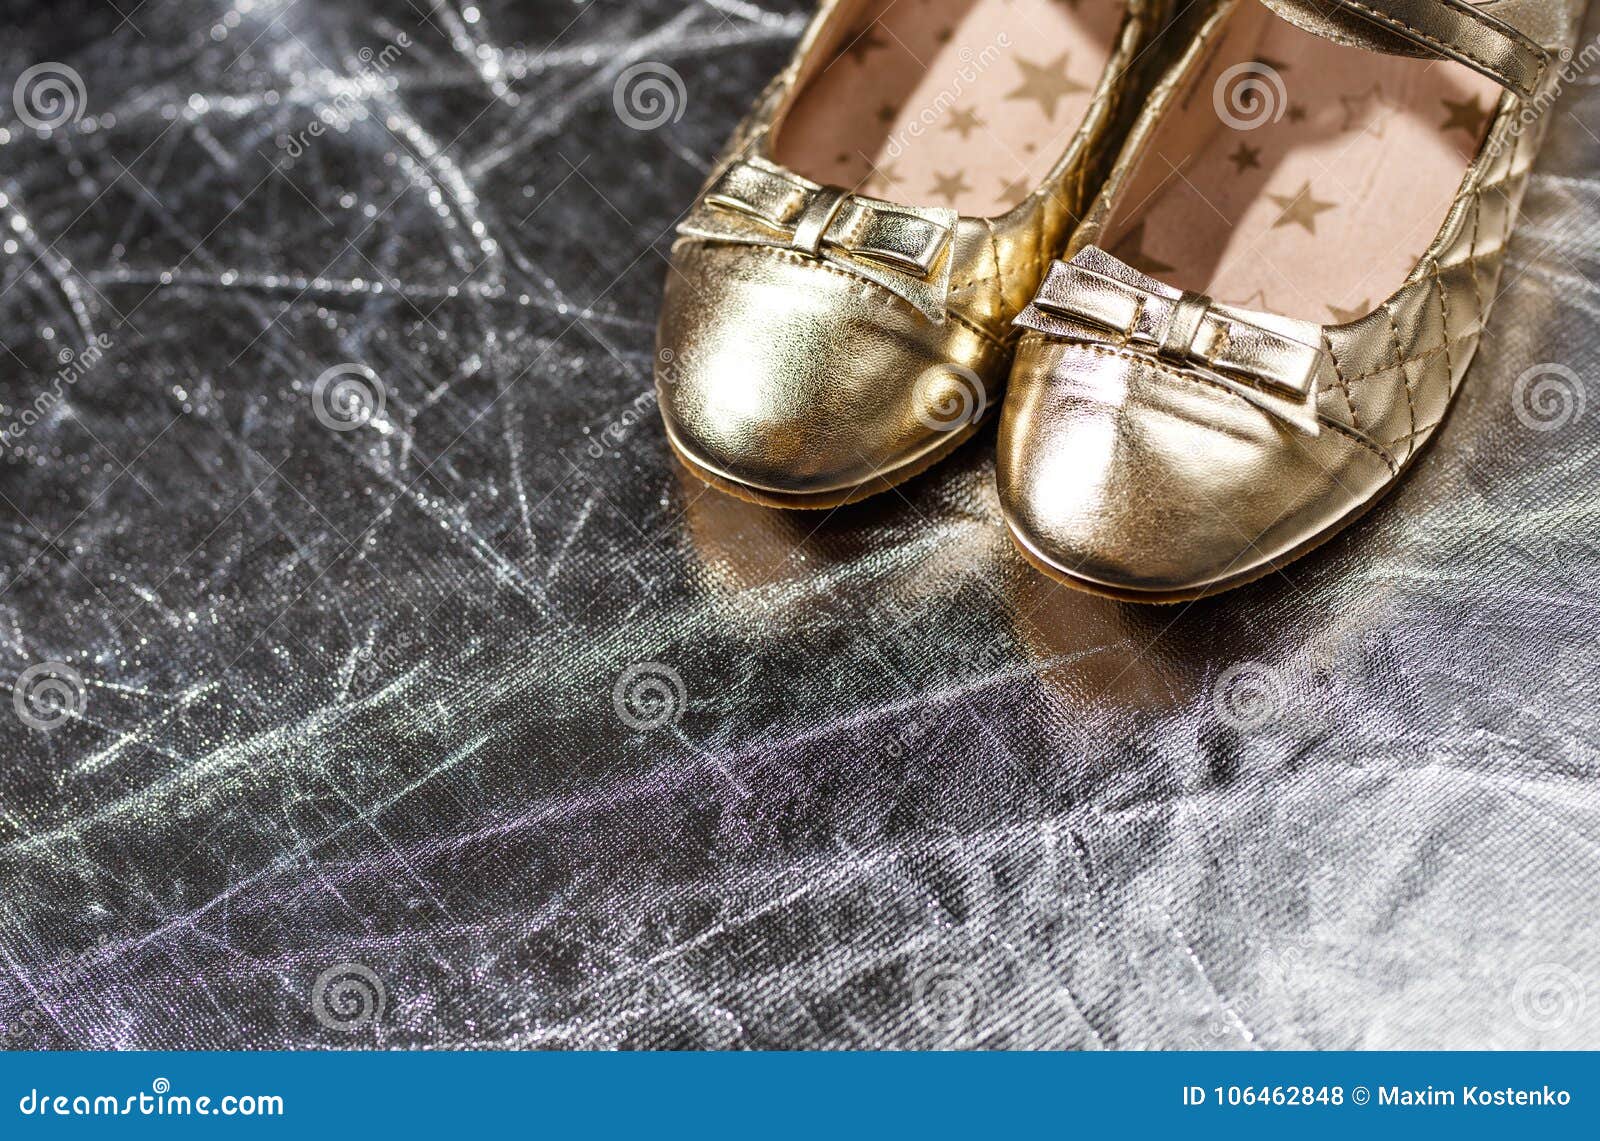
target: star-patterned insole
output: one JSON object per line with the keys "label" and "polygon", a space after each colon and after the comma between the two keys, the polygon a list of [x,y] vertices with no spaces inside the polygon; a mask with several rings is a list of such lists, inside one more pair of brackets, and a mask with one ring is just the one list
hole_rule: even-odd
{"label": "star-patterned insole", "polygon": [[1043,182],[1080,126],[1122,23],[1125,6],[1117,0],[869,0],[848,24],[837,54],[807,84],[777,136],[776,161],[813,180],[908,204],[949,207],[969,216],[996,216],[1016,205]]}
{"label": "star-patterned insole", "polygon": [[1174,286],[1208,294],[1220,301],[1331,325],[1364,317],[1400,286],[1436,236],[1500,97],[1496,84],[1457,64],[1380,55],[1333,43],[1295,28],[1254,1],[1233,20],[1210,64],[1155,135],[1101,243],[1118,258]]}

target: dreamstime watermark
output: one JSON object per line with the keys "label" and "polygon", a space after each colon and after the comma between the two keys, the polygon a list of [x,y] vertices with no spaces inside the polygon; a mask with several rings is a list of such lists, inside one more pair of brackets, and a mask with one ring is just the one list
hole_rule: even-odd
{"label": "dreamstime watermark", "polygon": [[1555,1030],[1582,1017],[1587,1003],[1587,989],[1581,975],[1560,963],[1544,962],[1528,967],[1514,983],[1511,1000],[1516,1019],[1529,1029],[1538,1032]]}
{"label": "dreamstime watermark", "polygon": [[81,674],[71,666],[58,661],[49,661],[29,666],[20,674],[13,686],[12,703],[17,717],[24,725],[48,733],[83,713],[86,706],[86,688]]}
{"label": "dreamstime watermark", "polygon": [[653,388],[641,392],[618,412],[610,415],[599,431],[591,436],[585,448],[585,453],[592,459],[601,459],[609,448],[619,448],[627,439],[638,425],[652,419],[656,405],[656,396]]}
{"label": "dreamstime watermark", "polygon": [[[656,354],[653,381],[617,409],[603,413],[597,431],[586,425],[582,430],[585,439],[581,442],[581,453],[590,460],[604,459],[609,451],[618,451],[642,424],[655,423],[657,418],[658,392],[661,388],[671,388],[679,383],[689,363],[686,354],[669,347],[661,347]],[[578,445],[573,445],[571,462],[577,463]]]}
{"label": "dreamstime watermark", "polygon": [[18,1100],[18,1111],[25,1116],[98,1117],[107,1116],[185,1117],[192,1116],[285,1116],[285,1101],[280,1094],[247,1094],[199,1095],[173,1094],[171,1082],[166,1077],[156,1077],[149,1089],[125,1097],[111,1094],[53,1094],[32,1088]]}
{"label": "dreamstime watermark", "polygon": [[612,704],[617,715],[624,724],[637,731],[648,732],[677,722],[682,716],[687,700],[687,690],[681,675],[672,666],[656,662],[642,662],[631,665],[617,678],[612,690]]}
{"label": "dreamstime watermark", "polygon": [[82,77],[72,68],[59,62],[46,62],[31,66],[21,73],[13,86],[12,101],[17,118],[25,125],[36,130],[49,131],[81,119],[86,109],[86,90]]}
{"label": "dreamstime watermark", "polygon": [[655,377],[658,383],[669,386],[675,386],[683,375],[688,362],[683,353],[670,347],[664,347],[658,350]]}
{"label": "dreamstime watermark", "polygon": [[652,389],[646,389],[624,405],[619,413],[614,414],[596,434],[589,438],[589,442],[584,448],[590,459],[601,459],[607,448],[619,448],[642,422],[649,421],[656,405],[656,392]]}
{"label": "dreamstime watermark", "polygon": [[314,983],[311,996],[312,1011],[319,1023],[328,1029],[344,1033],[355,1033],[370,1024],[382,1022],[387,1006],[387,991],[383,981],[371,968],[359,963],[347,962],[334,965],[320,973]]}
{"label": "dreamstime watermark", "polygon": [[1259,62],[1243,62],[1230,67],[1219,76],[1213,88],[1213,107],[1220,120],[1233,130],[1248,131],[1281,120],[1287,110],[1287,89],[1278,70]]}
{"label": "dreamstime watermark", "polygon": [[631,65],[619,75],[613,88],[613,107],[621,122],[635,131],[648,132],[682,120],[687,108],[687,90],[681,75],[669,65],[656,61],[645,61]]}
{"label": "dreamstime watermark", "polygon": [[319,138],[330,128],[344,132],[352,122],[365,115],[365,99],[383,88],[385,76],[413,42],[406,33],[402,32],[376,52],[365,46],[356,52],[362,67],[342,85],[338,93],[331,102],[318,109],[318,117],[300,131],[278,137],[277,144],[292,158],[299,158],[309,147],[311,140]]}
{"label": "dreamstime watermark", "polygon": [[1558,431],[1578,421],[1586,410],[1586,387],[1582,378],[1572,368],[1556,363],[1540,363],[1524,371],[1513,385],[1513,410],[1517,418],[1525,427],[1538,432]]}
{"label": "dreamstime watermark", "polygon": [[924,427],[937,432],[954,432],[976,425],[985,415],[988,405],[987,388],[976,372],[963,366],[951,364],[937,364],[924,371],[913,384],[913,395],[917,409],[917,417]]}
{"label": "dreamstime watermark", "polygon": [[328,368],[314,382],[312,393],[313,412],[319,422],[334,431],[347,432],[363,427],[384,412],[387,398],[386,389],[380,377],[367,365],[357,362],[346,362]]}
{"label": "dreamstime watermark", "polygon": [[687,365],[684,355],[668,346],[658,350],[654,372],[653,383],[641,391],[618,411],[607,413],[599,431],[591,433],[587,427],[583,430],[588,437],[583,449],[588,458],[597,460],[604,457],[609,449],[619,449],[641,423],[654,422],[657,403],[657,386],[672,387],[679,383]]}
{"label": "dreamstime watermark", "polygon": [[379,650],[367,645],[356,651],[356,665],[353,673],[365,684],[373,684],[388,667],[402,660],[406,653],[425,644],[428,638],[427,620],[423,618],[419,625],[404,627],[395,632]]}
{"label": "dreamstime watermark", "polygon": [[909,145],[934,129],[977,80],[998,62],[1013,45],[1008,33],[1002,31],[991,44],[976,52],[970,47],[963,47],[959,53],[960,64],[952,81],[917,112],[907,124],[892,134],[883,153],[889,161],[897,160],[905,153]]}
{"label": "dreamstime watermark", "polygon": [[945,1039],[959,1038],[972,1030],[982,995],[970,969],[951,963],[932,963],[915,968],[910,977],[912,1009],[917,1019],[924,1027]]}
{"label": "dreamstime watermark", "polygon": [[47,387],[36,396],[32,402],[20,410],[0,431],[0,445],[15,445],[37,423],[64,401],[66,390],[74,386],[97,365],[114,343],[108,334],[100,333],[90,340],[81,351],[76,352],[69,347],[62,348],[57,356],[60,366]]}
{"label": "dreamstime watermark", "polygon": [[1267,947],[1258,958],[1253,972],[1244,972],[1241,978],[1227,987],[1225,1007],[1228,1013],[1212,1015],[1198,1032],[1190,1034],[1180,1046],[1184,1049],[1219,1049],[1223,1044],[1252,1038],[1247,1026],[1253,1021],[1252,1011],[1268,1002],[1275,993],[1293,996],[1295,978],[1313,966],[1312,958],[1315,942],[1309,934],[1300,934],[1283,945]]}
{"label": "dreamstime watermark", "polygon": [[110,933],[102,933],[95,945],[67,962],[50,978],[30,980],[31,997],[36,1004],[7,1017],[0,1025],[0,1049],[25,1049],[31,1047],[44,1048],[48,1025],[57,1021],[46,1012],[46,1007],[59,1008],[70,1002],[73,996],[89,983],[113,938]]}
{"label": "dreamstime watermark", "polygon": [[1547,73],[1544,81],[1539,90],[1530,98],[1522,100],[1515,115],[1504,131],[1490,139],[1486,148],[1489,154],[1496,157],[1531,127],[1540,122],[1568,85],[1575,82],[1600,61],[1600,36],[1584,44],[1577,52],[1565,47],[1557,54],[1562,64]]}
{"label": "dreamstime watermark", "polygon": [[889,741],[884,747],[885,754],[894,760],[902,760],[909,756],[913,750],[925,746],[939,730],[946,727],[942,712],[928,709],[914,715],[909,723],[896,726],[889,735]]}
{"label": "dreamstime watermark", "polygon": [[1276,722],[1281,717],[1287,702],[1287,690],[1280,672],[1262,663],[1247,661],[1228,666],[1219,676],[1212,689],[1211,702],[1218,720],[1236,730],[1247,731],[1261,728]]}

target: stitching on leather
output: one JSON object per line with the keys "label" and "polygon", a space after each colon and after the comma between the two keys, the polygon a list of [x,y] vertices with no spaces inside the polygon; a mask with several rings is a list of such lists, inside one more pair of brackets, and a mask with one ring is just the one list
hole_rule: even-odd
{"label": "stitching on leather", "polygon": [[[1027,306],[1018,307],[1007,300],[1008,285],[1019,273],[1034,281],[1043,278],[1043,267],[1053,259],[1061,239],[1051,243],[1045,233],[1051,226],[1040,221],[1043,212],[1060,209],[1075,223],[1077,219],[1075,211],[1062,205],[1064,201],[1079,202],[1082,196],[1081,185],[1086,177],[1086,158],[1081,158],[1063,170],[1059,177],[1040,187],[1046,192],[1046,200],[1035,213],[1035,217],[1026,224],[1026,233],[1031,234],[1033,248],[1020,247],[1008,271],[999,249],[999,235],[991,218],[974,219],[985,225],[990,255],[995,270],[991,273],[977,271],[963,278],[952,278],[950,293],[964,293],[982,285],[993,283],[996,290],[996,307],[1008,321]],[[1086,124],[1093,114],[1093,103],[1083,118]],[[1053,226],[1070,236],[1071,226]]]}
{"label": "stitching on leather", "polygon": [[1351,395],[1349,384],[1344,376],[1337,354],[1330,340],[1329,347],[1329,356],[1332,362],[1339,387],[1345,398],[1353,426],[1358,430],[1361,430],[1360,420]]}
{"label": "stitching on leather", "polygon": [[1443,350],[1448,376],[1449,395],[1452,399],[1456,391],[1456,371],[1452,354],[1450,350],[1452,342],[1450,334],[1451,314],[1449,296],[1442,277],[1437,274],[1437,262],[1435,262],[1434,283],[1439,300],[1444,332]]}
{"label": "stitching on leather", "polygon": [[1471,335],[1449,338],[1446,343],[1423,351],[1416,355],[1394,363],[1387,363],[1370,371],[1349,378],[1350,384],[1360,384],[1398,369],[1417,364],[1422,364],[1447,351],[1448,346],[1466,340]]}
{"label": "stitching on leather", "polygon": [[[1424,363],[1439,355],[1444,354],[1452,379],[1452,394],[1457,387],[1454,382],[1455,367],[1452,350],[1454,346],[1472,338],[1477,332],[1452,336],[1450,329],[1452,318],[1456,311],[1456,304],[1444,282],[1444,276],[1448,269],[1465,266],[1471,276],[1477,309],[1475,319],[1481,328],[1484,315],[1481,286],[1477,273],[1479,265],[1487,258],[1500,256],[1504,251],[1498,248],[1484,253],[1471,252],[1466,258],[1446,266],[1433,258],[1431,271],[1414,283],[1418,288],[1437,289],[1445,321],[1444,341],[1439,345],[1393,363],[1387,363],[1366,372],[1341,377],[1348,393],[1353,394],[1353,386],[1395,369]],[[1481,188],[1485,190],[1497,188],[1510,181],[1509,177]],[[1475,207],[1473,246],[1476,246],[1479,214]],[[1461,197],[1479,197],[1479,193]],[[1339,364],[1335,358],[1336,371]]]}
{"label": "stitching on leather", "polygon": [[995,247],[992,227],[987,219],[982,219],[990,235],[990,252],[994,267],[994,273],[985,273],[980,270],[960,280],[953,278],[948,288],[948,295],[952,298],[965,294],[983,285],[995,282],[996,302],[995,307],[1005,320],[1004,290],[1000,276],[1002,269],[998,251]]}
{"label": "stitching on leather", "polygon": [[1477,321],[1480,327],[1485,319],[1486,311],[1478,278],[1478,247],[1482,214],[1480,193],[1474,197],[1472,210],[1473,216],[1472,232],[1469,241],[1469,255],[1467,261],[1470,271],[1476,307]]}
{"label": "stitching on leather", "polygon": [[1397,362],[1403,391],[1408,411],[1408,419],[1413,435],[1416,428],[1416,416],[1407,365],[1403,361],[1404,352],[1392,304],[1386,300],[1382,306],[1388,322],[1394,348],[1394,356]]}
{"label": "stitching on leather", "polygon": [[947,311],[947,317],[966,328],[983,339],[1002,352],[1010,351],[1004,340],[987,331],[970,319],[955,311]]}
{"label": "stitching on leather", "polygon": [[[990,237],[989,250],[995,268],[993,273],[978,273],[959,281],[952,280],[947,293],[953,298],[968,294],[983,286],[992,286],[994,291],[993,302],[1002,322],[1008,323],[1021,310],[1016,310],[1007,302],[1005,274],[998,247],[998,238],[991,223],[984,219]],[[1040,279],[1043,275],[1039,268],[1040,263],[1036,256],[1025,251],[1019,255],[1012,272],[1026,271],[1030,279]]]}
{"label": "stitching on leather", "polygon": [[996,293],[997,309],[1004,315],[1006,307],[1006,289],[1005,270],[998,247],[998,242],[992,222],[985,218],[984,223],[990,255],[994,265],[994,279],[996,283]]}
{"label": "stitching on leather", "polygon": [[796,252],[770,246],[721,241],[693,236],[682,239],[706,247],[724,247],[736,249],[743,253],[768,257],[777,260],[782,260],[829,273],[855,285],[863,286],[887,305],[895,303],[910,304],[889,290],[868,279],[847,272],[820,260],[810,258]]}
{"label": "stitching on leather", "polygon": [[[1356,384],[1387,372],[1394,368],[1424,362],[1441,353],[1448,353],[1451,346],[1469,339],[1477,334],[1477,329],[1472,333],[1450,337],[1447,319],[1445,342],[1439,346],[1423,351],[1396,364],[1385,364],[1372,370],[1350,377],[1349,383]],[[1442,297],[1445,293],[1443,275],[1446,269],[1461,265],[1467,266],[1472,276],[1474,291],[1480,298],[1477,319],[1481,329],[1484,312],[1481,303],[1481,290],[1477,282],[1476,269],[1482,257],[1470,256],[1448,267],[1442,266],[1435,261],[1433,271],[1415,284],[1421,287],[1425,281],[1439,288]],[[1495,250],[1492,256],[1499,256],[1501,251]],[[1447,310],[1447,315],[1455,310]]]}
{"label": "stitching on leather", "polygon": [[993,283],[996,279],[994,275],[985,275],[971,278],[957,284],[953,282],[948,291],[953,295],[961,294],[973,289],[978,286]]}
{"label": "stitching on leather", "polygon": [[[1072,158],[1057,174],[1054,170],[1032,194],[1045,191],[1047,202],[1041,205],[1028,225],[1033,235],[1034,250],[1021,252],[1012,273],[1026,271],[1030,279],[1043,277],[1041,267],[1053,258],[1057,242],[1048,242],[1045,232],[1048,227],[1040,224],[1040,214],[1059,205],[1057,197],[1081,204],[1082,188],[1095,155],[1105,150],[1110,123],[1101,121],[1126,97],[1119,84],[1145,49],[1138,48],[1145,35],[1137,3],[1125,3],[1125,12],[1111,57],[1105,62],[1108,70],[1118,65],[1120,55],[1132,55],[1132,59],[1109,81],[1104,71],[1076,130],[1085,137],[1068,141],[1059,161]],[[1007,303],[1007,274],[1000,255],[993,219],[982,218],[989,235],[995,273],[970,276],[951,283],[951,292],[963,292],[976,285],[994,281],[998,292],[997,307],[1009,319],[1022,310]],[[1076,209],[1065,209],[1066,215],[1076,221]]]}
{"label": "stitching on leather", "polygon": [[[1450,55],[1458,55],[1477,63],[1499,77],[1503,76],[1505,70],[1498,65],[1475,54],[1467,48],[1449,43],[1411,24],[1401,17],[1374,9],[1358,0],[1341,0],[1348,6],[1367,13],[1381,24],[1399,25],[1415,34],[1425,42]],[[1503,34],[1484,25],[1485,30],[1497,35]],[[1516,84],[1519,94],[1523,93],[1522,84]],[[1458,13],[1462,19],[1471,19],[1464,14]]]}
{"label": "stitching on leather", "polygon": [[1427,435],[1439,427],[1444,421],[1440,419],[1428,425],[1417,428],[1416,431],[1393,442],[1397,444],[1403,441],[1409,441],[1419,437]]}
{"label": "stitching on leather", "polygon": [[1328,427],[1332,428],[1351,441],[1367,449],[1387,467],[1392,474],[1398,474],[1401,464],[1383,448],[1363,435],[1359,435],[1349,427],[1319,415],[1319,421]]}
{"label": "stitching on leather", "polygon": [[[1153,358],[1091,343],[1065,340],[1035,331],[1029,333],[1046,343],[1069,344],[1082,350],[1148,367],[1168,377],[1188,382],[1232,398],[1253,411],[1261,411],[1243,397],[1202,377],[1177,370]],[[1319,413],[1316,417],[1320,423],[1337,431],[1346,438],[1368,450],[1393,472],[1400,466],[1375,443],[1342,424]]]}
{"label": "stitching on leather", "polygon": [[[757,254],[828,272],[845,280],[853,285],[863,286],[887,307],[907,303],[896,295],[873,282],[824,263],[794,252],[770,246],[742,245],[699,238],[683,239],[706,247],[729,246],[751,254]],[[1012,346],[959,313],[947,310],[947,317],[972,332],[985,342],[991,350],[1003,357],[1012,351]]]}

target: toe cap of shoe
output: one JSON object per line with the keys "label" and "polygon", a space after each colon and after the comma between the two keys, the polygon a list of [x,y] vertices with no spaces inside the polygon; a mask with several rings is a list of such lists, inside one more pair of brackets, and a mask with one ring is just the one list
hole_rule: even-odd
{"label": "toe cap of shoe", "polygon": [[1016,541],[1035,562],[1056,575],[1130,596],[1194,595],[1260,574],[1317,537],[1369,496],[1391,473],[1379,456],[1332,430],[1307,438],[1194,372],[1139,354],[1099,346],[1028,337],[1019,350],[1000,430],[997,476],[1003,513]]}
{"label": "toe cap of shoe", "polygon": [[773,250],[691,243],[677,252],[667,286],[658,346],[657,388],[664,419],[678,449],[702,468],[752,488],[796,496],[845,490],[912,466],[951,442],[951,434],[973,427],[993,401],[993,378],[1001,369],[999,346],[951,319],[938,325],[884,289],[815,261]]}

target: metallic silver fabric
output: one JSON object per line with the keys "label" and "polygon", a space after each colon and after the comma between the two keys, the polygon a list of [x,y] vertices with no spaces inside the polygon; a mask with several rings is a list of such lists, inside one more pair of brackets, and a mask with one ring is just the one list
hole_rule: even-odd
{"label": "metallic silver fabric", "polygon": [[[708,491],[673,466],[652,404],[653,329],[671,233],[725,135],[782,61],[806,14],[799,3],[181,0],[85,4],[13,5],[0,48],[1,96],[39,62],[63,63],[83,80],[82,116],[43,132],[0,110],[0,418],[7,429],[0,499],[0,712],[0,1025],[11,1047],[1415,1047],[1600,1045],[1597,749],[1600,577],[1596,530],[1600,91],[1586,72],[1562,94],[1480,358],[1448,425],[1396,493],[1327,548],[1265,581],[1209,602],[1161,610],[1103,602],[1042,580],[1010,549],[993,491],[992,432],[896,494],[826,514],[779,514]],[[634,97],[650,79],[667,112]]]}

